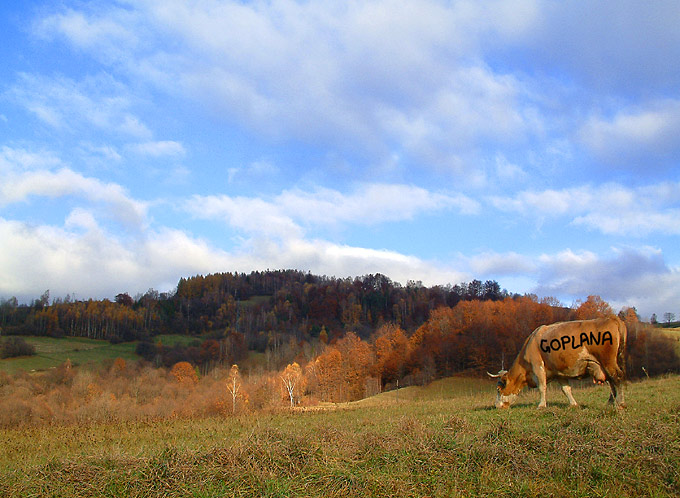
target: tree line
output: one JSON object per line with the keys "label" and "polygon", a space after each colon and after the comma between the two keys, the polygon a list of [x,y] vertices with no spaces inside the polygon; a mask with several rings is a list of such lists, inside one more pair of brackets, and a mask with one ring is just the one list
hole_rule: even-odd
{"label": "tree line", "polygon": [[[508,367],[525,339],[538,325],[614,314],[610,306],[596,295],[570,308],[562,306],[556,298],[512,295],[493,281],[474,281],[451,286],[424,287],[419,281],[401,285],[380,274],[347,279],[329,278],[291,270],[244,273],[222,273],[181,279],[173,292],[163,293],[151,290],[134,298],[122,292],[113,299],[78,301],[69,297],[50,300],[48,291],[29,305],[18,305],[15,299],[0,303],[0,325],[4,334],[64,336],[81,336],[115,342],[138,340],[137,354],[157,367],[169,367],[180,362],[188,362],[206,373],[217,365],[243,364],[250,352],[263,353],[262,371],[278,371],[297,363],[310,395],[326,400],[348,400],[390,388],[396,384],[421,383],[459,372],[480,372]],[[627,308],[618,313],[629,325],[629,356],[633,375],[651,374],[679,369],[676,348],[667,339],[640,325],[635,308]],[[154,337],[170,333],[194,336],[198,339],[188,346],[165,346]]]}
{"label": "tree line", "polygon": [[462,283],[457,285],[425,287],[419,282],[410,282],[403,286],[380,274],[344,279],[323,276],[292,270],[243,273],[221,273],[182,278],[172,292],[161,293],[153,289],[134,297],[124,292],[117,295],[114,300],[76,300],[69,296],[56,298],[50,303],[49,290],[28,305],[20,305],[15,298],[0,301],[0,326],[5,334],[51,336],[79,336],[116,342],[149,339],[156,335],[172,333],[197,336],[213,335],[217,339],[235,332],[243,335],[248,349],[262,352],[269,348],[275,348],[291,336],[301,341],[316,338],[324,331],[332,337],[339,337],[350,330],[365,338],[383,323],[395,323],[410,332],[425,322],[432,310],[442,306],[455,306],[459,301],[476,300],[498,300],[510,296],[496,281]]}

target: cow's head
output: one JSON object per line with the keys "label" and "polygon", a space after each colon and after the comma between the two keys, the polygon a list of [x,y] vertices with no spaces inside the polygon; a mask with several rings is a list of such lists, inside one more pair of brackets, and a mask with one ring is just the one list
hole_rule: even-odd
{"label": "cow's head", "polygon": [[508,386],[508,372],[505,370],[500,370],[498,374],[492,374],[487,372],[488,375],[493,378],[498,378],[497,387],[497,394],[495,404],[496,408],[509,408],[512,403],[513,403],[517,397],[517,393],[513,393],[513,386]]}

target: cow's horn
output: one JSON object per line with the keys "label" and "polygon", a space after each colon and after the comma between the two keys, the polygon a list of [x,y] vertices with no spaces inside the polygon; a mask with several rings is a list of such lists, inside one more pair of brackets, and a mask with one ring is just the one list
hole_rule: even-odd
{"label": "cow's horn", "polygon": [[502,376],[503,374],[507,373],[507,370],[500,370],[498,374],[492,374],[487,371],[487,375],[488,375],[493,378],[497,378]]}

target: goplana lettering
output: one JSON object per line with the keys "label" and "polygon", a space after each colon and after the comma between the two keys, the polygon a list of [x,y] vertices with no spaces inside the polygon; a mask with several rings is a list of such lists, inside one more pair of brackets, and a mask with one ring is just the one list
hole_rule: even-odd
{"label": "goplana lettering", "polygon": [[607,331],[604,332],[598,331],[597,335],[592,330],[589,334],[583,331],[579,336],[578,339],[574,336],[565,335],[560,338],[554,338],[550,340],[546,339],[542,339],[540,342],[540,347],[543,352],[548,353],[554,351],[565,350],[569,345],[573,349],[577,349],[585,345],[603,345],[608,343],[613,346],[613,338],[611,332]]}

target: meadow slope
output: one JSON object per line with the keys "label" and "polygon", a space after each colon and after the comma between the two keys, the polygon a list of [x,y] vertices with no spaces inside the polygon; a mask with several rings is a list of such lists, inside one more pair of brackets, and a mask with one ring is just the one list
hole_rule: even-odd
{"label": "meadow slope", "polygon": [[411,388],[360,402],[313,412],[287,412],[227,418],[178,419],[140,423],[52,426],[0,431],[0,496],[211,497],[225,496],[256,497],[298,496],[323,497],[592,496],[632,497],[680,495],[680,377],[672,376],[628,384],[626,411],[608,408],[606,387],[575,388],[575,396],[582,404],[581,409],[570,409],[558,391],[550,390],[547,410],[536,410],[537,392],[526,393],[512,410],[491,410],[492,382],[481,393],[470,394],[471,384],[464,380],[448,379],[424,388]]}

